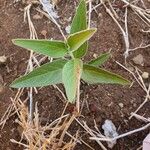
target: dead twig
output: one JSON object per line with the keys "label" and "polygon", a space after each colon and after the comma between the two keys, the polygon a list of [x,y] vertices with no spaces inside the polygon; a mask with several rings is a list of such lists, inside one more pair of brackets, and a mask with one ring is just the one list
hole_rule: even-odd
{"label": "dead twig", "polygon": [[[76,122],[89,134],[91,135],[91,136],[96,138],[97,136],[97,132],[96,132],[92,130],[87,126],[85,122],[83,122],[83,124],[76,118],[75,117]],[[103,150],[107,150],[107,148],[98,140],[95,141],[100,145],[100,146]]]}
{"label": "dead twig", "polygon": [[146,93],[146,95],[145,99],[141,105],[133,112],[129,118],[130,119],[133,117],[132,114],[136,114],[144,105],[149,99],[150,101],[150,83],[147,89],[144,83],[143,79],[140,74],[136,66],[136,68],[135,68],[137,76],[139,77],[137,78],[135,74],[135,73],[131,71],[124,66],[118,62],[117,61],[115,62],[127,71],[132,74],[132,75],[137,82],[140,86]]}
{"label": "dead twig", "polygon": [[110,9],[106,6],[104,1],[102,0],[101,1],[101,2],[105,8],[107,13],[108,13],[117,25],[121,31],[122,34],[124,39],[125,45],[125,54],[124,52],[125,60],[125,64],[126,62],[126,58],[128,57],[129,53],[129,40],[128,33],[127,18],[127,8],[126,6],[125,17],[125,30],[123,29],[113,14]]}

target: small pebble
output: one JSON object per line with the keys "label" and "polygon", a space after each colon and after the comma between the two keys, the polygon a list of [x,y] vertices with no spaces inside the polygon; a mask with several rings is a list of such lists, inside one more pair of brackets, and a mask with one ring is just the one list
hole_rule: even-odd
{"label": "small pebble", "polygon": [[124,104],[123,103],[119,103],[120,108],[123,108],[124,106]]}
{"label": "small pebble", "polygon": [[69,34],[70,34],[71,26],[69,24],[65,29],[66,33]]}
{"label": "small pebble", "polygon": [[149,77],[149,73],[147,72],[143,72],[142,77],[144,79],[148,79]]}
{"label": "small pebble", "polygon": [[124,114],[121,114],[121,117],[124,118]]}
{"label": "small pebble", "polygon": [[134,102],[133,107],[137,107],[137,104],[135,103]]}
{"label": "small pebble", "polygon": [[134,100],[129,101],[131,102],[132,105],[134,102]]}
{"label": "small pebble", "polygon": [[144,66],[144,60],[143,55],[139,54],[137,56],[133,58],[133,62],[138,65]]}
{"label": "small pebble", "polygon": [[99,12],[98,17],[102,18],[102,13],[100,13]]}
{"label": "small pebble", "polygon": [[6,62],[7,60],[6,56],[2,55],[4,56],[0,56],[0,64],[2,64]]}
{"label": "small pebble", "polygon": [[41,33],[46,39],[47,33],[47,31],[46,30],[42,30]]}
{"label": "small pebble", "polygon": [[93,56],[95,59],[98,57],[98,54],[94,53]]}

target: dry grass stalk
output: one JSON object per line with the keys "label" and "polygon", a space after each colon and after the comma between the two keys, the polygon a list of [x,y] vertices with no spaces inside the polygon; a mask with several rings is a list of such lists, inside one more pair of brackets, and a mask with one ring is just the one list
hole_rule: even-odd
{"label": "dry grass stalk", "polygon": [[131,71],[124,66],[118,62],[117,61],[115,62],[127,71],[132,74],[132,75],[142,89],[145,91],[146,95],[144,100],[142,104],[132,113],[130,114],[132,115],[128,118],[130,119],[134,116],[132,114],[135,114],[145,105],[146,101],[147,103],[149,99],[150,101],[150,82],[148,88],[146,86],[140,73],[140,71],[136,66],[135,69],[135,73]]}
{"label": "dry grass stalk", "polygon": [[[16,111],[13,104],[10,104],[7,109],[3,116],[2,117],[0,121],[0,125],[2,129],[5,125],[5,124],[9,118],[15,114],[16,114]],[[23,91],[23,89],[19,89],[14,99],[14,101],[17,101],[20,97]]]}
{"label": "dry grass stalk", "polygon": [[59,30],[65,41],[67,41],[67,40],[61,28],[61,27],[57,21],[49,11],[46,5],[43,0],[39,0],[42,5],[45,9],[47,14],[51,19],[52,22],[56,25]]}
{"label": "dry grass stalk", "polygon": [[132,116],[133,116],[139,120],[143,120],[141,121],[148,123],[146,122],[150,122],[150,118],[146,118],[143,116],[133,113],[132,112]]}
{"label": "dry grass stalk", "polygon": [[[82,124],[76,117],[75,119],[76,121],[87,133],[94,138],[96,138],[98,134],[100,137],[106,137],[99,132],[93,130],[89,128],[87,124],[85,124],[87,123],[83,121]],[[102,141],[96,140],[95,140],[100,146],[102,149],[103,150],[107,150],[107,148],[100,142]],[[97,129],[96,128],[96,130],[97,130]]]}
{"label": "dry grass stalk", "polygon": [[150,14],[149,9],[144,8],[137,6],[135,5],[137,4],[133,4],[129,2],[126,0],[122,0],[122,2],[123,2],[133,10],[142,20],[146,25],[150,26]]}
{"label": "dry grass stalk", "polygon": [[104,0],[101,0],[101,2],[106,10],[106,11],[110,16],[119,28],[123,36],[125,44],[125,54],[124,52],[125,58],[125,63],[126,61],[127,56],[128,58],[129,52],[129,45],[130,47],[129,42],[128,30],[127,21],[127,10],[128,10],[126,7],[125,16],[125,29],[123,29],[123,28],[120,24],[118,20],[118,16],[115,12],[110,2],[109,1],[109,5],[110,9],[107,7]]}
{"label": "dry grass stalk", "polygon": [[[102,3],[106,10],[106,11],[110,16],[119,28],[123,36],[125,44],[125,50],[124,54],[125,58],[125,62],[126,64],[126,60],[129,55],[129,52],[131,52],[138,49],[146,48],[150,46],[149,44],[147,45],[142,46],[142,45],[139,46],[132,49],[130,47],[129,35],[128,30],[128,19],[127,21],[128,15],[128,7],[130,7],[142,20],[149,28],[150,24],[150,14],[148,9],[144,9],[135,5],[136,4],[129,3],[128,1],[124,0],[121,1],[127,6],[123,6],[125,7],[125,18],[124,23],[125,21],[124,27],[125,25],[124,29],[118,21],[119,17],[111,4],[111,2],[109,0],[101,0],[101,5]],[[104,3],[106,3],[106,1],[108,2],[108,6]],[[109,5],[109,9],[108,7]]]}
{"label": "dry grass stalk", "polygon": [[[28,150],[41,150],[39,149],[46,150],[50,150],[48,149],[55,150],[60,150],[58,149],[66,150],[70,150],[76,145],[77,139],[77,135],[73,136],[70,136],[70,141],[66,142],[65,143],[64,138],[67,134],[66,133],[73,121],[75,116],[73,115],[71,116],[67,115],[63,115],[59,118],[57,119],[53,122],[49,124],[47,124],[43,126],[40,124],[40,120],[37,106],[36,104],[35,109],[34,118],[32,122],[32,124],[29,119],[28,107],[19,99],[17,102],[13,100],[12,100],[17,112],[18,118],[17,122],[21,128],[22,135],[20,141],[16,141],[15,139],[11,139],[12,142],[23,146],[24,147]],[[26,141],[25,143],[22,141]]]}

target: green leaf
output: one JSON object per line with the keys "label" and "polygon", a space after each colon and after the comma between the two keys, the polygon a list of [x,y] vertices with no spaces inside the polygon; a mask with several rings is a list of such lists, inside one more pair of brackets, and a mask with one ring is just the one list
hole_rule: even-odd
{"label": "green leaf", "polygon": [[14,88],[31,87],[38,87],[50,85],[57,84],[62,82],[62,69],[66,62],[65,60],[56,60],[58,61],[54,61],[50,63],[45,64],[38,68],[37,68],[31,72],[29,74],[19,78],[20,79],[16,79],[10,86]]}
{"label": "green leaf", "polygon": [[88,48],[88,42],[85,42],[84,44],[80,46],[77,50],[73,52],[73,54],[75,58],[81,58],[85,55]]}
{"label": "green leaf", "polygon": [[35,52],[45,55],[56,58],[61,57],[63,57],[67,52],[68,51],[64,42],[60,41],[43,40],[37,40],[21,39],[14,39],[13,42],[14,44],[27,49],[33,50]]}
{"label": "green leaf", "polygon": [[94,28],[90,29],[84,30],[81,31],[70,35],[67,40],[68,44],[70,47],[70,51],[75,51],[76,50],[83,44],[91,38],[96,31],[96,29]]}
{"label": "green leaf", "polygon": [[82,68],[83,64],[81,60],[77,58],[72,60],[71,60],[66,63],[63,69],[62,74],[62,78],[66,92],[67,97],[68,97],[69,102],[74,102],[74,101],[76,97],[77,88],[80,81],[81,74],[82,72]]}
{"label": "green leaf", "polygon": [[87,11],[86,4],[85,0],[81,0],[81,1],[76,11],[76,13],[74,17],[71,25],[71,29],[70,33],[72,34],[80,31],[83,30],[87,29],[87,24],[86,13]]}
{"label": "green leaf", "polygon": [[[81,0],[81,1],[77,9],[71,25],[71,32],[70,32],[71,34],[87,29],[87,19],[86,15],[87,9],[85,0]],[[88,45],[86,41],[84,44],[75,51],[74,50],[73,54],[75,58],[80,58],[84,56],[86,52]]]}
{"label": "green leaf", "polygon": [[97,58],[93,60],[92,60],[87,64],[98,67],[99,66],[106,62],[109,58],[110,57],[110,53],[104,53],[102,54]]}
{"label": "green leaf", "polygon": [[83,68],[82,79],[86,82],[92,84],[100,83],[113,84],[117,84],[126,85],[130,83],[129,81],[120,76],[115,74],[99,68],[92,66],[88,65],[84,65]]}

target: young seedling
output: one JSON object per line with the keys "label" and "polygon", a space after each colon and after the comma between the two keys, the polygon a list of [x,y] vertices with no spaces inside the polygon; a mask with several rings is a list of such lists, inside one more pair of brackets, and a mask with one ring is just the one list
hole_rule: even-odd
{"label": "young seedling", "polygon": [[45,64],[37,68],[28,74],[15,80],[10,86],[14,88],[33,87],[40,87],[57,84],[62,83],[64,85],[67,97],[69,102],[74,103],[76,99],[77,101],[78,112],[79,110],[79,106],[80,84],[81,79],[88,83],[93,84],[103,83],[112,84],[119,84],[124,85],[129,84],[129,81],[120,76],[100,68],[98,67],[101,65],[108,59],[110,55],[109,53],[105,53],[93,60],[85,64],[83,62],[81,58],[85,56],[88,46],[87,41],[93,36],[96,31],[96,28],[87,28],[86,7],[85,0],[81,0],[81,1],[77,9],[76,13],[72,22],[70,34],[65,41],[49,40],[40,40],[18,39],[14,39],[13,42],[14,44],[24,48],[32,50],[35,52],[51,57],[56,58],[53,62]]}

